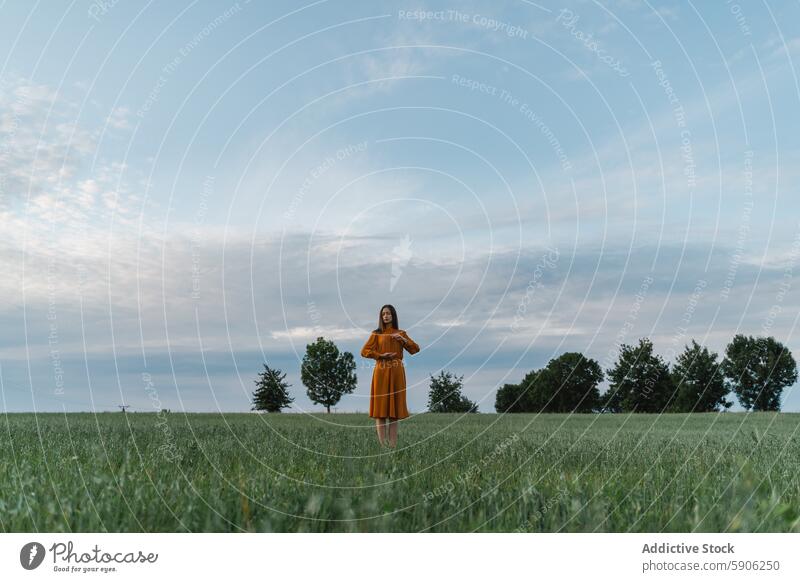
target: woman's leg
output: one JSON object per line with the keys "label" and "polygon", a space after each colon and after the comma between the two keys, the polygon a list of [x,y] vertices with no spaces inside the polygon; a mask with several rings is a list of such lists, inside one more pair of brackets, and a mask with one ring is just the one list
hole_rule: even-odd
{"label": "woman's leg", "polygon": [[376,428],[377,430],[379,443],[382,445],[385,443],[385,424],[386,418],[376,418]]}
{"label": "woman's leg", "polygon": [[396,447],[397,443],[397,438],[398,424],[396,418],[389,418],[388,427],[388,435],[389,443],[392,448]]}

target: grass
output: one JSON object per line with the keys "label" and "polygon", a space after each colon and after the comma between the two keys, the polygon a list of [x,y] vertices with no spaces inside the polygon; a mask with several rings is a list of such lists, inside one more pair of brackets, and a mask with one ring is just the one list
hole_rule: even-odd
{"label": "grass", "polygon": [[400,444],[395,452],[378,447],[373,421],[363,414],[107,414],[7,414],[0,431],[0,531],[109,532],[253,531],[354,532],[590,531],[639,532],[775,532],[800,531],[800,413],[751,413],[639,415],[420,414],[400,423]]}

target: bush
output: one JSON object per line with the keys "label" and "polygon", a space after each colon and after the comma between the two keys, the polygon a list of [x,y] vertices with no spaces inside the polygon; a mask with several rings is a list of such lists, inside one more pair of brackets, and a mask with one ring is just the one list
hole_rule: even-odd
{"label": "bush", "polygon": [[467,398],[461,393],[463,382],[463,376],[457,377],[451,373],[442,371],[439,376],[435,377],[431,376],[428,406],[430,412],[445,413],[477,413],[478,409],[478,405]]}

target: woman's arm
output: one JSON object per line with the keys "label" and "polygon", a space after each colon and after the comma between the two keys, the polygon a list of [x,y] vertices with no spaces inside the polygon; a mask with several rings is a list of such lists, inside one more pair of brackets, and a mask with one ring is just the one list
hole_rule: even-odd
{"label": "woman's arm", "polygon": [[406,342],[402,342],[404,347],[410,354],[414,354],[420,351],[419,345],[410,338],[405,331],[400,331],[401,335],[405,338]]}
{"label": "woman's arm", "polygon": [[378,359],[380,355],[375,351],[376,346],[377,338],[375,333],[373,332],[362,348],[361,352],[361,356],[365,358]]}

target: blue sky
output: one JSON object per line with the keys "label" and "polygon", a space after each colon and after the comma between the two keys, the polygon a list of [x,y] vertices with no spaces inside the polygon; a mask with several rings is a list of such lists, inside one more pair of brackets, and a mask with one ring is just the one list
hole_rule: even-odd
{"label": "blue sky", "polygon": [[[358,390],[342,399],[338,411],[367,410],[371,368],[357,355],[385,302],[397,306],[401,325],[423,350],[406,360],[411,412],[425,411],[429,376],[445,369],[464,376],[466,394],[491,413],[496,389],[566,351],[580,351],[609,367],[615,346],[647,336],[669,362],[692,337],[720,354],[735,333],[776,336],[799,360],[797,272],[800,267],[799,118],[800,6],[794,2],[458,2],[240,2],[5,2],[0,5],[0,263],[0,375],[4,411],[111,410],[124,401],[136,410],[247,411],[255,377],[264,361],[287,372],[297,411],[321,410],[307,400],[298,372],[306,344],[323,335],[357,356]],[[800,410],[800,395],[794,386],[785,393],[784,410]]]}

